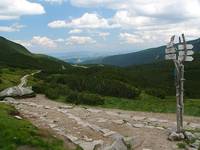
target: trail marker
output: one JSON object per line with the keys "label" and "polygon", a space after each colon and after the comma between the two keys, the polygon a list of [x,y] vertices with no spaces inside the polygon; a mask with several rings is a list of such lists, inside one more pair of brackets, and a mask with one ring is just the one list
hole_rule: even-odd
{"label": "trail marker", "polygon": [[194,59],[191,55],[195,54],[194,53],[191,49],[193,49],[193,45],[191,44],[186,44],[185,37],[183,33],[182,36],[182,42],[180,36],[179,39],[178,50],[176,47],[174,43],[175,37],[175,35],[171,37],[170,41],[167,45],[165,51],[166,54],[165,57],[166,60],[173,60],[175,65],[176,75],[175,79],[176,91],[176,98],[177,106],[176,110],[177,122],[177,133],[179,133],[183,132],[183,122],[184,104],[184,66],[184,62],[187,61],[193,61]]}

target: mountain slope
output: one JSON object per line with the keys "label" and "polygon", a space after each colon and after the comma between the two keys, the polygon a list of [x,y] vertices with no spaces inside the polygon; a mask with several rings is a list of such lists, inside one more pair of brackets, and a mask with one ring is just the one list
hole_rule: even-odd
{"label": "mountain slope", "polygon": [[[99,60],[87,61],[88,64],[92,64],[97,63],[105,64],[119,66],[123,66],[121,67],[127,66],[143,64],[153,63],[154,62],[164,60],[165,50],[165,46],[159,46],[161,47],[152,48],[144,50],[137,52],[130,53],[126,54],[116,55],[110,56],[103,58],[99,63]],[[194,51],[200,51],[200,38],[198,39],[187,42],[194,45]]]}
{"label": "mountain slope", "polygon": [[56,69],[62,69],[62,66],[68,66],[68,64],[62,61],[52,57],[44,55],[38,54],[34,54],[30,52],[24,47],[21,45],[8,40],[2,37],[0,37],[0,65],[6,65],[16,67],[26,68],[41,69],[49,69],[47,70]]}

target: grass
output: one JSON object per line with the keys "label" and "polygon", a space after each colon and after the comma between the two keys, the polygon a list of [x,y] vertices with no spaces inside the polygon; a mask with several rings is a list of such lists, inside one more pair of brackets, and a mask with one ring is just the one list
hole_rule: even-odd
{"label": "grass", "polygon": [[20,78],[25,75],[29,73],[35,72],[32,70],[24,69],[8,68],[0,68],[0,91],[6,88],[13,86],[15,86],[20,83]]}
{"label": "grass", "polygon": [[[106,97],[105,104],[101,106],[107,108],[114,108],[126,110],[139,111],[151,112],[164,113],[175,113],[176,111],[176,101],[175,97],[167,97],[167,98],[162,100],[142,93],[140,97],[141,98],[139,98],[135,100],[126,99],[110,97]],[[200,116],[200,100],[198,99],[186,99],[184,104],[185,110],[185,115],[198,116]]]}
{"label": "grass", "polygon": [[14,108],[14,107],[4,104],[0,104],[0,149],[3,150],[16,150],[21,147],[31,148],[35,148],[35,150],[67,150],[67,148],[65,148],[62,140],[57,139],[49,134],[47,131],[39,130],[28,121],[23,119],[19,120],[13,117],[15,114],[19,115],[19,114]]}

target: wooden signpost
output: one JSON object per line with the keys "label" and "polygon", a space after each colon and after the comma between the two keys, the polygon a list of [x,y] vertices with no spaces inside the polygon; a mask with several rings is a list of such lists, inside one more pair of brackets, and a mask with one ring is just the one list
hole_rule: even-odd
{"label": "wooden signpost", "polygon": [[[175,82],[176,90],[176,101],[177,107],[176,106],[177,125],[177,133],[179,133],[183,132],[183,122],[184,104],[184,66],[184,62],[187,61],[193,61],[193,57],[191,56],[195,53],[192,50],[193,46],[192,44],[188,44],[186,43],[184,34],[182,34],[182,36],[183,37],[179,37],[178,50],[176,47],[174,42],[175,38],[175,36],[172,36],[170,41],[167,45],[165,51],[165,59],[168,60],[173,60],[174,64],[175,64],[176,74]],[[182,41],[181,39],[182,38]]]}

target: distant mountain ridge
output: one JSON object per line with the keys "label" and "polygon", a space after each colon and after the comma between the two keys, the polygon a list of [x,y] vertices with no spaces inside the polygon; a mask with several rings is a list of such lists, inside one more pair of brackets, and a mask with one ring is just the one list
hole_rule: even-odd
{"label": "distant mountain ridge", "polygon": [[[159,47],[146,49],[141,51],[131,53],[116,55],[105,57],[100,60],[100,59],[88,61],[85,61],[84,64],[104,64],[118,66],[124,67],[127,66],[136,65],[153,63],[157,61],[161,61],[164,60],[165,54],[165,47],[167,46],[161,46]],[[195,40],[190,41],[186,42],[194,45],[194,49],[193,49],[195,52],[200,51],[200,38]]]}
{"label": "distant mountain ridge", "polygon": [[0,37],[0,65],[6,65],[16,67],[26,68],[35,69],[51,69],[62,69],[64,65],[65,66],[68,66],[68,64],[63,61],[56,59],[56,58],[41,54],[34,54],[29,51],[23,46],[17,43],[11,41],[3,37]]}

